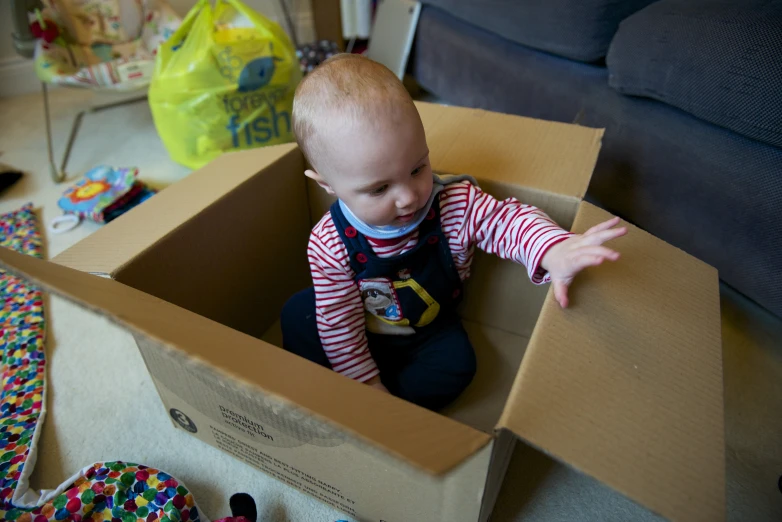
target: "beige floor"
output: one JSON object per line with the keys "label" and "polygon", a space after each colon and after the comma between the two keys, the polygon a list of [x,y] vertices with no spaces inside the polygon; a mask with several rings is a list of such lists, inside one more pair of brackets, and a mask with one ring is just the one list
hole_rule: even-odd
{"label": "beige floor", "polygon": [[[144,463],[166,470],[190,485],[205,515],[213,519],[228,514],[227,497],[236,491],[247,491],[257,499],[262,522],[336,521],[344,516],[170,427],[132,338],[114,326],[55,297],[49,301],[49,371],[48,410],[32,485],[35,489],[54,488],[80,468],[98,460],[123,459]],[[726,288],[722,292],[729,521],[782,521],[782,495],[776,486],[782,471],[782,323]],[[521,444],[516,452],[493,521],[621,521],[657,519],[589,478],[559,465]],[[158,187],[166,187],[189,173],[168,158],[155,132],[147,105],[142,103],[87,116],[70,162],[70,172],[80,173],[96,165],[139,166],[143,179]],[[41,97],[33,95],[0,100],[0,160],[29,172],[16,186],[0,196],[0,212],[10,211],[31,200],[39,209],[44,224],[59,214],[55,203],[64,186],[56,186],[48,176]],[[54,93],[53,121],[60,152],[73,115],[82,108],[103,100],[83,91],[62,90]],[[83,224],[74,231],[58,235],[45,233],[48,255],[52,257],[96,229],[95,225]]]}

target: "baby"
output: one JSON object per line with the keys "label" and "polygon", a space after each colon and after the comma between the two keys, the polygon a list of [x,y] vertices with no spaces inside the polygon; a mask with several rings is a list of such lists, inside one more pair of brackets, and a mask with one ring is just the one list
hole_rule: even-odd
{"label": "baby", "polygon": [[312,168],[304,173],[338,199],[311,232],[308,255],[314,287],[299,293],[286,302],[281,318],[284,348],[341,374],[430,409],[439,410],[454,400],[470,383],[477,369],[474,351],[457,314],[463,282],[469,275],[475,247],[526,266],[533,284],[552,282],[556,299],[563,308],[568,304],[567,290],[575,275],[584,268],[619,259],[619,253],[600,245],[627,232],[614,218],[578,236],[561,229],[543,211],[510,198],[499,202],[465,176],[445,181],[433,175],[424,128],[414,103],[398,78],[387,68],[362,56],[342,54],[329,59],[304,79],[294,95],[293,123],[296,139]]}

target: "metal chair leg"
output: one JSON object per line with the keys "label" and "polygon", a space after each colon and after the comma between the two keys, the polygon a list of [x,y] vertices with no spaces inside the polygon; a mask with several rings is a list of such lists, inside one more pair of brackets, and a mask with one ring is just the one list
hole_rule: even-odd
{"label": "metal chair leg", "polygon": [[90,108],[79,112],[74,119],[64,153],[60,168],[58,169],[54,158],[48,92],[47,85],[42,83],[45,110],[48,154],[52,179],[57,183],[64,181],[67,177],[66,168],[75,141],[81,126],[82,120],[86,114],[99,112],[108,109],[147,100],[147,94],[136,97],[96,106]]}
{"label": "metal chair leg", "polygon": [[44,106],[47,141],[47,147],[50,170],[51,177],[55,183],[61,183],[65,178],[65,174],[58,169],[55,162],[53,150],[53,143],[51,127],[51,120],[47,84],[42,82],[42,90],[44,101]]}

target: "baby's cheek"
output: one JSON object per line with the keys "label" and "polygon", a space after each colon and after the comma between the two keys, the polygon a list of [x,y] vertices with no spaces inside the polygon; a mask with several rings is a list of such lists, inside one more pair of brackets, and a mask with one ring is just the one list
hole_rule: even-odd
{"label": "baby's cheek", "polygon": [[374,216],[374,210],[373,206],[366,201],[363,200],[359,201],[354,201],[352,205],[348,205],[351,210],[359,219],[368,224],[373,224]]}
{"label": "baby's cheek", "polygon": [[393,216],[389,216],[388,205],[384,203],[377,203],[366,206],[366,217],[365,222],[375,226],[383,226],[388,224],[389,220],[393,220],[395,217],[395,213]]}
{"label": "baby's cheek", "polygon": [[377,214],[380,219],[388,218],[390,216],[394,218],[396,217],[397,211],[394,203],[391,198],[383,198],[383,201],[373,206],[374,210]]}

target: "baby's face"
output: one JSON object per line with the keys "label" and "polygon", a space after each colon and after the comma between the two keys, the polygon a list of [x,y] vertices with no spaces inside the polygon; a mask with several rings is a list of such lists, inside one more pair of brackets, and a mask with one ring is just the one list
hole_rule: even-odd
{"label": "baby's face", "polygon": [[433,187],[433,177],[424,130],[418,114],[412,107],[403,107],[393,116],[378,116],[370,122],[355,122],[339,124],[337,128],[330,131],[325,141],[328,151],[319,173],[327,182],[327,190],[337,195],[359,219],[372,226],[401,226],[413,220],[416,214],[427,202]]}

